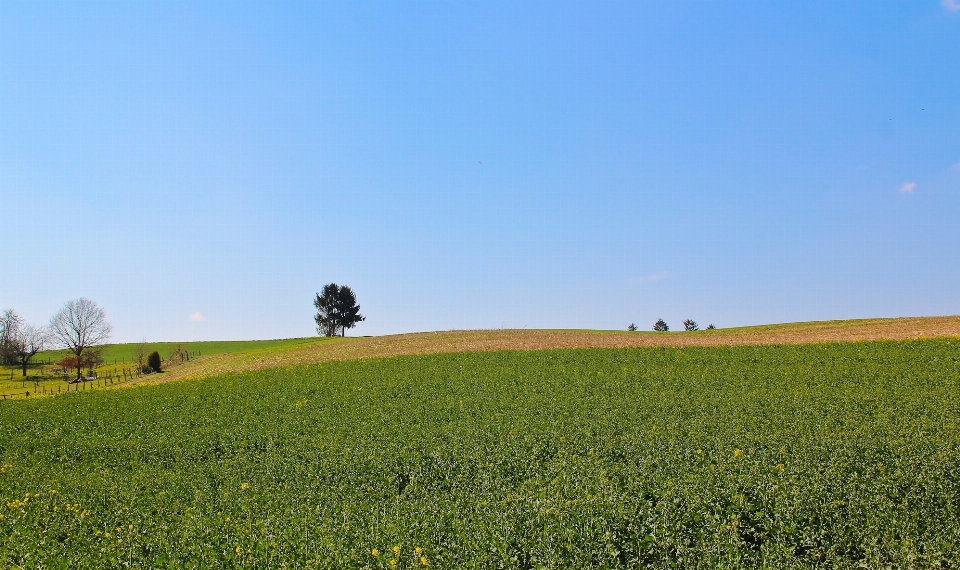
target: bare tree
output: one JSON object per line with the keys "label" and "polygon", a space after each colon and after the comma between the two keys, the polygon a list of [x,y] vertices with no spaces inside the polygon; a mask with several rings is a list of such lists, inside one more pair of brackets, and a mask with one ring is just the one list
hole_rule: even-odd
{"label": "bare tree", "polygon": [[137,371],[137,375],[140,375],[144,366],[144,362],[147,356],[148,352],[147,342],[145,336],[141,342],[136,345],[135,350],[135,354],[138,364]]}
{"label": "bare tree", "polygon": [[7,309],[0,317],[0,364],[16,364],[16,360],[13,354],[13,344],[15,336],[23,324],[22,318],[12,309]]}
{"label": "bare tree", "polygon": [[39,352],[43,350],[48,338],[48,332],[42,327],[36,327],[32,325],[26,324],[19,327],[13,337],[10,351],[16,359],[18,363],[22,368],[22,376],[27,377],[27,367],[30,360]]}
{"label": "bare tree", "polygon": [[81,378],[82,372],[81,358],[84,351],[104,343],[108,340],[112,331],[112,327],[106,320],[105,312],[95,302],[85,298],[68,302],[50,321],[50,334],[57,344],[73,353],[77,359],[77,379]]}

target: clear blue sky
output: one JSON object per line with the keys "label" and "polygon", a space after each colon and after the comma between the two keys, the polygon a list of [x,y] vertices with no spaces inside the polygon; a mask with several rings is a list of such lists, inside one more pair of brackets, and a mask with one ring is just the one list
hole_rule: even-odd
{"label": "clear blue sky", "polygon": [[787,321],[960,313],[960,0],[776,2],[182,2],[0,2],[0,308],[15,308],[30,321],[44,323],[67,300],[86,295],[106,309],[116,341],[269,338],[314,335],[312,297],[330,280],[354,287],[367,320],[351,332],[358,335],[458,328],[649,328],[660,316],[677,329],[686,317],[721,327]]}

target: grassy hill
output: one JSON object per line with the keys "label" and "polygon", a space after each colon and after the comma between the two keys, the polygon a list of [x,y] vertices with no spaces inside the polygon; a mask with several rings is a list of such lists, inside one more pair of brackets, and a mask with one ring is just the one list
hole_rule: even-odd
{"label": "grassy hill", "polygon": [[[164,374],[133,378],[123,374],[124,367],[133,370],[135,344],[110,345],[104,349],[105,365],[97,369],[103,379],[79,387],[86,389],[102,389],[202,377],[226,373],[322,362],[419,354],[508,350],[537,350],[553,348],[597,348],[719,346],[790,344],[955,337],[960,336],[960,316],[944,316],[809,322],[732,328],[707,331],[666,333],[584,330],[501,330],[447,331],[355,338],[306,338],[252,341],[227,341],[150,343],[149,347],[165,357],[179,346],[194,357],[182,365],[168,367]],[[66,386],[61,378],[52,374],[50,366],[35,366],[30,373],[33,382],[23,382],[17,369],[0,369],[0,394],[23,396],[25,391],[32,389],[32,394],[62,393]],[[60,354],[41,353],[38,362],[59,360]]]}
{"label": "grassy hill", "polygon": [[[180,349],[188,352],[193,359],[222,355],[232,355],[253,354],[273,351],[278,352],[338,342],[343,339],[310,337],[303,338],[268,340],[230,341],[168,342],[146,343],[147,352],[158,351],[163,359],[167,359],[175,350]],[[0,397],[23,397],[28,392],[33,396],[63,393],[68,387],[62,376],[55,373],[55,363],[63,359],[68,353],[63,350],[52,350],[39,353],[32,359],[27,378],[23,378],[21,368],[14,366],[0,366]],[[107,345],[102,348],[103,365],[95,369],[101,378],[95,382],[73,387],[88,390],[112,388],[131,384],[136,364],[137,343]],[[75,373],[71,371],[68,376],[73,377]],[[138,383],[142,378],[135,378]]]}
{"label": "grassy hill", "polygon": [[[315,343],[320,340],[316,337],[268,340],[230,341],[165,342],[146,342],[147,352],[157,351],[165,358],[174,351],[180,348],[187,351],[192,355],[211,355],[242,352],[249,350],[292,347]],[[122,364],[136,362],[136,350],[139,343],[122,343],[105,346],[102,350],[102,355],[107,365]],[[37,354],[35,359],[50,363],[58,361],[70,353],[64,350],[49,350]]]}
{"label": "grassy hill", "polygon": [[161,377],[150,377],[150,382],[201,377],[233,371],[244,371],[300,364],[417,354],[510,350],[537,350],[557,348],[612,348],[765,345],[960,337],[960,316],[806,322],[733,328],[707,331],[665,333],[585,330],[502,330],[444,331],[349,339],[345,342],[307,342],[205,357],[178,368]]}
{"label": "grassy hill", "polygon": [[[336,355],[366,357],[267,369],[268,350],[244,364],[257,368],[131,390],[106,390],[0,404],[0,566],[54,567],[455,568],[749,568],[960,567],[960,339],[714,346],[659,346],[448,352],[454,344],[467,349],[518,340],[507,332],[414,335],[403,350],[443,347],[433,353],[375,359],[376,353],[400,349],[388,343]],[[365,345],[361,339],[281,352],[288,360]],[[572,333],[613,343],[620,333]]]}

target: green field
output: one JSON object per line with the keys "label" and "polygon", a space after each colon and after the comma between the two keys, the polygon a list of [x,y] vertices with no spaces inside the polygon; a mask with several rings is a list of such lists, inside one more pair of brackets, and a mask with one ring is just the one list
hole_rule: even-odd
{"label": "green field", "polygon": [[123,390],[108,390],[0,404],[0,563],[3,567],[266,568],[527,568],[693,567],[960,568],[960,339],[741,347],[592,349],[484,352],[350,361],[251,372]]}
{"label": "green field", "polygon": [[[29,364],[26,379],[22,375],[22,369],[18,366],[0,366],[0,395],[23,397],[28,390],[33,396],[59,392],[67,389],[67,383],[56,373],[54,364],[69,354],[64,350],[51,350],[38,353]],[[146,343],[147,352],[158,351],[163,359],[167,359],[171,353],[179,348],[189,353],[191,357],[230,354],[241,354],[252,356],[265,351],[296,349],[324,342],[338,342],[346,339],[333,339],[316,337],[274,340],[174,342]],[[132,374],[136,366],[137,343],[105,345],[100,352],[105,363],[95,370],[102,377],[110,376],[118,383],[126,379],[122,372],[125,368]],[[91,390],[112,387],[117,384],[102,380],[96,383],[89,383],[80,387]],[[70,371],[70,377],[74,376],[75,372]]]}
{"label": "green field", "polygon": [[[148,352],[158,351],[164,359],[179,347],[193,355],[209,355],[239,352],[258,349],[293,347],[299,345],[315,343],[323,339],[317,337],[269,340],[237,341],[162,342],[146,343]],[[102,349],[102,356],[106,365],[136,362],[136,355],[137,343],[109,344]],[[41,362],[55,362],[68,354],[65,350],[52,350],[38,353],[35,359]]]}

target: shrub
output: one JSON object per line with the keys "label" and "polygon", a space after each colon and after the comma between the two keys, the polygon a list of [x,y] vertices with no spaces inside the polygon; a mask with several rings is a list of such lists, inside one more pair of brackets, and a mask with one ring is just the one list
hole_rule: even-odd
{"label": "shrub", "polygon": [[659,332],[665,332],[669,331],[669,327],[666,322],[662,319],[658,319],[654,325],[652,330]]}
{"label": "shrub", "polygon": [[151,373],[153,369],[149,366],[144,364],[141,368],[141,373],[144,374],[149,374]]}
{"label": "shrub", "polygon": [[147,361],[149,367],[155,372],[161,372],[161,359],[159,354],[156,350],[148,356]]}
{"label": "shrub", "polygon": [[715,330],[716,328],[713,324],[709,324],[706,330]]}
{"label": "shrub", "polygon": [[627,327],[627,330],[633,332],[637,330],[636,324],[632,323]]}
{"label": "shrub", "polygon": [[686,331],[695,331],[699,330],[697,323],[691,319],[687,319],[682,322]]}

